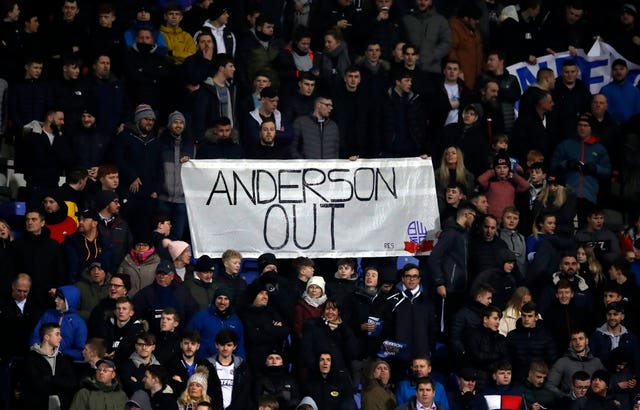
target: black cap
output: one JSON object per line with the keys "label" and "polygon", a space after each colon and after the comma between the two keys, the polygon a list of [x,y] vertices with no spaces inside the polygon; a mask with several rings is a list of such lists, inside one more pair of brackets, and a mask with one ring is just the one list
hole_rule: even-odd
{"label": "black cap", "polygon": [[608,312],[612,310],[622,313],[625,313],[625,309],[624,304],[623,302],[612,302],[606,305],[606,312]]}
{"label": "black cap", "polygon": [[90,218],[94,220],[95,221],[100,221],[100,217],[97,211],[90,209],[84,209],[84,210],[77,212],[76,215],[79,218]]}
{"label": "black cap", "polygon": [[478,374],[474,369],[470,368],[462,368],[458,374],[458,376],[465,380],[469,381],[474,380],[474,381],[478,379]]}
{"label": "black cap", "polygon": [[614,60],[611,66],[613,68],[617,66],[621,66],[628,67],[626,60],[619,58]]}
{"label": "black cap", "polygon": [[195,271],[198,272],[215,272],[215,263],[213,259],[207,255],[202,255],[197,261],[195,267]]}
{"label": "black cap", "polygon": [[258,273],[262,273],[265,268],[269,265],[273,265],[277,266],[277,260],[275,255],[271,253],[265,253],[261,255],[260,255],[257,260],[258,268]]}
{"label": "black cap", "polygon": [[175,269],[172,263],[166,260],[163,260],[157,265],[156,270],[156,274],[164,274],[175,273]]}
{"label": "black cap", "polygon": [[610,373],[605,370],[596,370],[592,375],[591,379],[593,380],[595,379],[599,379],[606,383],[608,386],[610,382]]}
{"label": "black cap", "polygon": [[260,91],[260,97],[263,98],[274,98],[278,96],[277,92],[276,91],[273,87],[266,87]]}

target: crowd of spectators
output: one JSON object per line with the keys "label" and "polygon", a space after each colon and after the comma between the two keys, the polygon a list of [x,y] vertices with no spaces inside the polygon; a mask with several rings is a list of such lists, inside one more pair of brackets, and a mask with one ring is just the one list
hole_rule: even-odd
{"label": "crowd of spectators", "polygon": [[[0,136],[25,184],[16,198],[26,203],[24,219],[8,212],[0,221],[0,326],[9,332],[0,339],[1,403],[10,409],[345,409],[590,409],[640,409],[639,283],[640,277],[640,95],[630,63],[640,63],[640,28],[635,1],[529,0],[190,0],[82,1],[1,0],[0,6]],[[189,233],[189,221],[181,181],[181,165],[193,159],[342,159],[419,157],[433,160],[441,228],[432,254],[398,268],[393,258],[279,260],[270,252],[258,257],[256,279],[245,281],[240,251],[192,258]],[[611,62],[611,81],[595,96],[581,79],[578,49],[587,49],[601,38],[626,57]],[[524,90],[505,67],[522,61],[535,66],[538,57],[568,51],[556,68],[538,67],[536,82]]]}

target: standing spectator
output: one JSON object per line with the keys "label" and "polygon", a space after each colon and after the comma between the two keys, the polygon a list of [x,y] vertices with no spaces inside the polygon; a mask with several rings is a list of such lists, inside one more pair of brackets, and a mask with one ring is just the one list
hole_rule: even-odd
{"label": "standing spectator", "polygon": [[126,117],[128,116],[129,104],[124,85],[120,80],[116,78],[112,72],[111,65],[111,56],[99,51],[93,61],[92,68],[92,77],[90,81],[91,92],[95,99],[96,115],[100,120],[97,126],[100,131],[110,136],[115,134],[123,129]]}
{"label": "standing spectator", "polygon": [[29,351],[29,339],[34,328],[42,313],[41,309],[38,306],[34,297],[30,295],[32,286],[31,278],[26,273],[22,273],[15,276],[11,284],[11,293],[9,297],[0,302],[0,325],[7,329],[11,329],[12,336],[0,339],[0,358],[4,361],[16,356],[22,357],[26,356]]}
{"label": "standing spectator", "polygon": [[552,95],[554,103],[554,114],[558,119],[557,128],[558,126],[557,134],[561,139],[565,139],[573,135],[575,122],[574,119],[582,113],[588,112],[590,108],[592,96],[587,87],[578,77],[579,71],[577,63],[574,59],[568,59],[563,61],[561,70],[561,74],[556,80]]}
{"label": "standing spectator", "polygon": [[75,285],[80,292],[80,301],[78,309],[78,313],[85,321],[89,320],[91,312],[98,304],[101,300],[107,297],[109,293],[109,286],[110,276],[105,270],[100,262],[92,262],[87,269],[88,275],[83,275]]}
{"label": "standing spectator", "polygon": [[145,371],[151,366],[160,364],[153,354],[156,340],[154,334],[147,332],[143,332],[136,335],[135,346],[135,350],[121,366],[120,380],[122,383],[124,391],[130,397],[136,391],[142,388],[144,384],[143,378],[146,378]]}
{"label": "standing spectator", "polygon": [[[162,34],[167,42],[168,54],[168,59],[172,66],[179,66],[190,56],[196,53],[196,46],[191,35],[185,31],[180,25],[183,19],[183,8],[178,2],[169,2],[164,9],[164,18],[165,24],[161,25],[159,30]],[[177,69],[172,72],[176,73]]]}
{"label": "standing spectator", "polygon": [[451,50],[448,55],[449,59],[460,61],[462,76],[467,87],[474,89],[477,75],[482,71],[483,59],[483,42],[482,35],[478,27],[481,15],[481,10],[473,3],[468,2],[458,9],[457,15],[449,19],[449,24],[451,32],[452,42]]}
{"label": "standing spectator", "polygon": [[150,218],[153,212],[161,183],[160,173],[158,169],[162,164],[160,146],[155,129],[156,115],[150,105],[141,104],[136,107],[134,115],[134,124],[126,128],[119,136],[116,145],[116,156],[121,179],[128,188],[130,194],[126,219],[132,223],[131,229],[134,237],[150,230]]}
{"label": "standing spectator", "polygon": [[339,159],[340,137],[338,125],[329,118],[333,108],[333,103],[331,99],[326,97],[320,96],[315,99],[314,111],[311,114],[299,117],[293,122],[294,137],[291,147],[291,154],[294,159]]}
{"label": "standing spectator", "polygon": [[231,58],[235,56],[237,44],[235,35],[227,25],[229,20],[230,15],[224,4],[220,2],[216,2],[208,7],[207,13],[209,18],[205,21],[198,23],[199,30],[195,33],[194,38],[198,37],[200,33],[206,31],[205,29],[210,30],[213,35],[215,42],[215,49],[218,54],[228,54]]}
{"label": "standing spectator", "polygon": [[23,363],[24,375],[22,382],[24,398],[24,406],[31,409],[41,409],[50,408],[49,404],[53,403],[54,408],[67,408],[70,402],[77,383],[76,377],[71,358],[63,354],[59,349],[62,339],[59,323],[43,323],[38,332],[40,342],[32,345],[31,350]]}
{"label": "standing spectator", "polygon": [[42,78],[44,62],[41,56],[29,56],[24,63],[24,73],[22,79],[16,82],[9,90],[9,117],[13,122],[17,131],[21,132],[23,127],[30,122],[35,120],[40,121],[44,118],[53,101],[53,92],[50,84]]}
{"label": "standing spectator", "polygon": [[533,360],[530,364],[526,378],[519,386],[522,391],[523,397],[526,403],[534,408],[539,406],[539,408],[553,408],[558,395],[544,386],[544,383],[549,371],[549,367],[544,361],[538,360]]}
{"label": "standing spectator", "polygon": [[[476,81],[476,86],[480,85],[485,81],[494,81],[499,85],[498,99],[504,124],[503,132],[511,132],[515,119],[514,104],[520,99],[522,92],[517,77],[509,73],[505,67],[505,56],[504,52],[496,50],[488,51],[486,63],[486,71],[480,74],[479,81]],[[522,105],[520,111],[522,112]]]}
{"label": "standing spectator", "polygon": [[186,124],[184,115],[178,111],[174,111],[169,115],[166,129],[162,131],[159,137],[161,147],[162,165],[162,184],[159,194],[159,201],[158,208],[170,214],[172,227],[171,236],[175,239],[182,239],[185,234],[188,225],[185,200],[181,177],[181,166],[195,156],[195,148],[190,137],[186,132]]}
{"label": "standing spectator", "polygon": [[607,99],[610,114],[618,124],[626,123],[633,115],[640,113],[640,91],[628,78],[628,69],[627,62],[623,59],[617,59],[612,62],[611,71],[612,81],[601,89],[600,93],[604,95]]}
{"label": "standing spectator", "polygon": [[523,283],[524,279],[520,272],[516,268],[516,256],[508,249],[499,249],[495,255],[498,266],[493,268],[488,269],[479,273],[475,279],[472,287],[476,287],[480,284],[487,284],[495,289],[492,299],[492,304],[497,307],[502,311],[506,308],[506,304],[511,298],[517,287]]}
{"label": "standing spectator", "polygon": [[75,233],[78,229],[78,225],[76,221],[68,215],[68,208],[65,202],[61,199],[61,195],[57,192],[50,192],[44,196],[42,202],[45,213],[45,225],[50,231],[50,237],[60,244],[62,244],[66,237]]}
{"label": "standing spectator", "polygon": [[131,286],[131,284],[129,276],[121,273],[114,273],[108,283],[108,296],[100,300],[98,304],[91,312],[88,322],[88,333],[90,337],[104,337],[101,330],[101,325],[103,321],[106,321],[115,317],[116,299],[126,296]]}
{"label": "standing spectator", "polygon": [[579,231],[575,235],[575,240],[580,244],[592,247],[599,262],[606,267],[613,263],[616,259],[620,257],[620,244],[618,236],[612,231],[604,227],[605,220],[604,211],[600,208],[596,206],[587,211],[586,216],[586,225]]}
{"label": "standing spectator", "polygon": [[481,284],[471,291],[472,300],[468,302],[458,311],[454,314],[450,329],[451,349],[459,363],[463,363],[465,352],[464,339],[476,328],[482,324],[482,314],[485,307],[491,305],[493,290],[489,285]]}
{"label": "standing spectator", "polygon": [[149,392],[149,397],[152,408],[171,410],[178,410],[176,396],[168,384],[168,372],[163,366],[152,364],[145,369],[143,383],[145,390]]}
{"label": "standing spectator", "polygon": [[98,230],[102,235],[110,239],[113,246],[113,253],[109,268],[114,268],[122,263],[128,250],[132,247],[133,243],[132,235],[128,224],[120,215],[121,204],[119,195],[113,190],[101,190],[94,196],[94,203],[98,212],[99,219]]}
{"label": "standing spectator", "polygon": [[197,261],[195,265],[193,274],[185,276],[184,286],[189,290],[194,300],[197,312],[205,309],[214,303],[214,295],[219,285],[213,283],[214,274],[216,270],[216,266],[212,258],[207,255],[202,255]]}
{"label": "standing spectator", "polygon": [[156,254],[150,239],[143,235],[134,239],[132,248],[124,258],[117,271],[118,273],[126,275],[130,278],[130,287],[129,296],[133,296],[141,289],[149,285],[154,281],[156,268],[161,261],[160,257]]}
{"label": "standing spectator", "polygon": [[540,152],[548,163],[552,153],[557,144],[559,138],[554,127],[554,117],[550,115],[554,104],[552,94],[546,90],[536,89],[531,98],[533,109],[522,112],[515,122],[513,127],[511,139],[512,150],[516,158],[522,160],[527,157],[527,153],[531,150],[536,150]]}
{"label": "standing spectator", "polygon": [[462,121],[450,124],[443,129],[437,140],[433,142],[432,153],[444,152],[443,147],[456,146],[465,154],[465,165],[470,172],[474,175],[479,175],[486,170],[489,151],[489,143],[482,133],[482,129],[479,123],[479,119],[482,115],[482,107],[478,104],[470,104],[465,106],[462,112]]}
{"label": "standing spectator", "polygon": [[392,158],[401,157],[411,157],[425,155],[428,149],[428,142],[425,117],[426,117],[426,109],[419,95],[412,91],[412,77],[410,72],[403,70],[399,70],[394,73],[393,86],[389,88],[383,104],[380,128],[381,138],[379,151],[382,157]]}
{"label": "standing spectator", "polygon": [[251,403],[251,374],[248,366],[242,357],[235,355],[234,352],[238,345],[238,335],[234,330],[226,328],[221,330],[216,334],[215,339],[216,353],[207,358],[213,367],[210,377],[209,382],[212,387],[210,392],[215,408],[223,408],[229,410],[241,410],[246,408],[247,403]]}
{"label": "standing spectator", "polygon": [[326,352],[319,354],[314,362],[313,375],[303,386],[303,392],[306,396],[310,396],[317,405],[317,410],[329,410],[333,409],[352,410],[357,409],[353,398],[353,391],[348,374],[343,370],[336,368],[333,363],[333,354]]}
{"label": "standing spectator", "polygon": [[77,232],[67,237],[62,245],[66,255],[68,268],[68,273],[70,280],[74,283],[79,280],[93,262],[100,262],[108,272],[111,270],[113,261],[113,247],[110,239],[98,230],[99,216],[97,212],[92,210],[87,209],[78,213],[79,221],[79,227]]}
{"label": "standing spectator", "polygon": [[607,305],[605,309],[606,313],[606,322],[596,329],[590,339],[590,345],[593,355],[597,357],[604,363],[608,362],[613,349],[620,349],[624,351],[626,361],[633,370],[638,369],[640,358],[637,336],[620,323],[625,319],[625,309],[624,302],[612,302]]}
{"label": "standing spectator", "polygon": [[124,296],[115,299],[115,307],[113,310],[114,317],[101,319],[101,323],[93,325],[101,327],[98,334],[105,339],[107,347],[108,357],[112,358],[117,364],[122,364],[128,360],[132,353],[136,352],[135,345],[137,336],[148,328],[148,323],[144,320],[136,318],[134,306],[131,300]]}
{"label": "standing spectator", "polygon": [[415,7],[410,14],[404,16],[402,22],[408,41],[412,43],[418,45],[418,52],[420,56],[420,66],[422,70],[434,75],[440,74],[441,68],[441,61],[449,52],[452,44],[451,33],[449,27],[445,18],[438,14],[433,5],[431,0],[415,0]]}
{"label": "standing spectator", "polygon": [[465,347],[466,357],[470,366],[477,370],[479,375],[478,380],[481,386],[487,386],[488,384],[494,363],[509,356],[506,342],[506,338],[499,333],[499,323],[502,313],[498,307],[490,305],[484,308],[482,315],[482,325],[471,331],[469,335],[465,340]]}
{"label": "standing spectator", "polygon": [[232,301],[237,312],[240,312],[248,303],[246,292],[247,284],[245,280],[240,275],[242,255],[237,250],[229,249],[222,253],[222,260],[224,271],[217,275],[214,281],[219,287],[225,287],[232,292]]}
{"label": "standing spectator", "polygon": [[506,244],[497,234],[497,218],[489,213],[482,220],[479,231],[472,236],[469,245],[469,271],[471,274],[469,279],[474,279],[479,273],[492,268],[500,268],[498,261],[498,255],[501,250],[509,250]]}
{"label": "standing spectator", "polygon": [[156,268],[156,276],[154,282],[137,292],[134,299],[135,308],[141,318],[146,319],[150,325],[150,329],[157,334],[160,328],[161,311],[166,308],[171,307],[175,309],[180,317],[186,322],[195,314],[195,305],[192,298],[187,289],[177,283],[174,279],[175,275],[175,267],[169,261],[161,261]]}
{"label": "standing spectator", "polygon": [[504,18],[500,26],[499,38],[501,39],[501,48],[505,50],[507,64],[509,65],[524,61],[535,65],[537,61],[536,56],[543,55],[544,49],[542,45],[541,20],[540,12],[542,7],[542,0],[526,0],[520,3],[519,12],[516,7],[508,8],[502,12],[501,18]]}
{"label": "standing spectator", "polygon": [[316,63],[319,72],[318,77],[318,86],[321,92],[327,95],[334,95],[339,86],[341,81],[345,74],[347,69],[351,64],[351,60],[347,43],[345,41],[341,31],[337,28],[331,28],[324,33],[324,49],[317,59]]}

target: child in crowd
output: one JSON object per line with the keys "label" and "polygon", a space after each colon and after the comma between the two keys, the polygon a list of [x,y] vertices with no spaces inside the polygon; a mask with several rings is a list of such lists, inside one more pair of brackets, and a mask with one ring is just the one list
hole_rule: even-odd
{"label": "child in crowd", "polygon": [[511,206],[504,209],[502,223],[502,229],[500,230],[499,237],[506,243],[508,248],[512,251],[516,258],[518,268],[521,274],[525,277],[527,264],[526,257],[526,245],[524,236],[517,230],[520,218],[520,212],[514,207]]}
{"label": "child in crowd", "polygon": [[347,296],[352,294],[355,291],[358,278],[358,275],[356,270],[357,264],[356,260],[351,258],[338,259],[338,268],[334,276],[334,278],[327,283],[327,295],[332,298],[336,299],[341,305]]}
{"label": "child in crowd", "polygon": [[511,171],[511,161],[506,151],[501,151],[496,156],[493,164],[493,168],[488,170],[478,177],[478,184],[484,189],[489,205],[489,214],[495,215],[500,223],[502,219],[503,210],[509,206],[514,206],[516,192],[526,192],[529,188],[529,183],[523,178],[516,173]]}
{"label": "child in crowd", "polygon": [[[492,139],[491,147],[488,158],[488,166],[492,167],[496,157],[502,151],[508,152],[509,146],[509,136],[505,134],[495,134]],[[524,171],[523,169],[518,163],[518,159],[510,157],[510,161],[511,163],[510,168],[512,172],[516,172],[523,175]]]}

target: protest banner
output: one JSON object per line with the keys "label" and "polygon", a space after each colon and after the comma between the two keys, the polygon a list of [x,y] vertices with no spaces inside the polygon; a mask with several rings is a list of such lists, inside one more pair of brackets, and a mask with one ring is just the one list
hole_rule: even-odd
{"label": "protest banner", "polygon": [[574,58],[579,68],[579,77],[594,95],[598,93],[602,87],[611,81],[611,63],[616,59],[621,58],[627,61],[629,69],[628,80],[635,84],[637,83],[640,72],[640,66],[626,59],[612,47],[603,41],[597,40],[587,54],[582,49],[578,49],[578,54],[574,57],[570,55],[568,51],[562,52],[555,55],[547,55],[537,58],[537,64],[531,65],[525,62],[521,62],[507,67],[508,72],[518,78],[523,92],[528,86],[536,81],[536,75],[539,69],[545,67],[554,71],[556,77],[560,76],[563,61]]}
{"label": "protest banner", "polygon": [[320,160],[259,161],[255,160],[192,160],[182,166],[182,176],[194,254],[198,257],[205,254],[217,258],[225,249],[237,249],[246,257],[256,257],[265,252],[272,252],[280,258],[292,258],[302,255],[309,257],[362,257],[397,256],[430,253],[435,235],[440,225],[432,161],[418,158],[400,158],[402,159]]}

